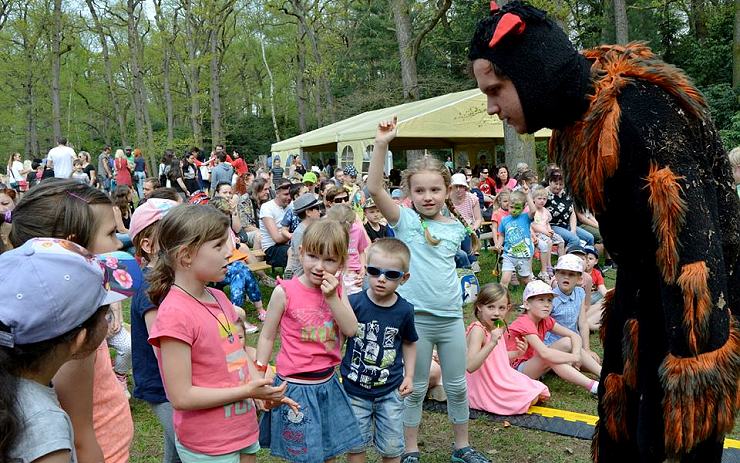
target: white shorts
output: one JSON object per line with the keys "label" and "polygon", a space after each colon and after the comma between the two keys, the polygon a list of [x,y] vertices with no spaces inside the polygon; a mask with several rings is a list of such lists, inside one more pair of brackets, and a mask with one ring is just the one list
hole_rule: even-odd
{"label": "white shorts", "polygon": [[503,254],[502,272],[512,272],[516,271],[517,274],[522,277],[528,277],[532,275],[531,258],[518,258]]}
{"label": "white shorts", "polygon": [[546,234],[542,233],[537,233],[538,242],[537,247],[541,253],[551,251],[553,245],[559,245],[564,244],[564,240],[559,235],[555,233],[552,237]]}

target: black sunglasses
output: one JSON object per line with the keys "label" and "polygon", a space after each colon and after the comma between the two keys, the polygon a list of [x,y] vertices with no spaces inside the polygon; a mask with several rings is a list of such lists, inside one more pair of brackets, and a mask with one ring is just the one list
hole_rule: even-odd
{"label": "black sunglasses", "polygon": [[406,273],[398,270],[384,269],[371,266],[367,266],[366,269],[368,274],[373,277],[378,277],[384,275],[387,280],[394,281],[402,278]]}
{"label": "black sunglasses", "polygon": [[336,197],[333,199],[333,203],[337,204],[347,202],[349,201],[349,197],[347,196],[343,196],[341,197]]}
{"label": "black sunglasses", "polygon": [[483,174],[487,174],[490,172],[486,170],[485,170],[480,172]]}

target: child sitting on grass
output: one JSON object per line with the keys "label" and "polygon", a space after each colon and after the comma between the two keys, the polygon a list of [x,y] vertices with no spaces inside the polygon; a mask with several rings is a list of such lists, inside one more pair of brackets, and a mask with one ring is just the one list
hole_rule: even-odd
{"label": "child sitting on grass", "polygon": [[516,339],[517,351],[508,352],[503,336],[506,328],[506,317],[511,307],[508,291],[499,283],[491,283],[484,286],[474,302],[476,320],[467,329],[467,381],[471,408],[482,410],[501,415],[512,415],[525,413],[531,405],[550,397],[549,389],[541,382],[530,378],[511,367],[509,360],[524,355],[529,346],[525,339]]}
{"label": "child sitting on grass", "polygon": [[[525,288],[523,298],[523,306],[525,313],[519,316],[509,327],[505,336],[507,351],[518,353],[512,360],[512,366],[518,371],[534,379],[540,378],[546,371],[552,370],[561,378],[571,383],[582,387],[595,395],[598,389],[598,381],[591,380],[579,371],[581,363],[589,357],[582,349],[581,338],[578,334],[560,325],[550,316],[554,294],[550,286],[539,280],[533,280]],[[562,336],[561,340],[548,347],[544,342],[545,336],[550,332]],[[520,340],[527,340],[528,346],[523,355],[518,354],[521,347]]]}
{"label": "child sitting on grass", "polygon": [[598,330],[601,324],[601,318],[603,311],[603,299],[607,292],[603,275],[600,270],[596,268],[599,258],[599,252],[592,246],[585,246],[586,258],[584,272],[590,274],[592,282],[591,288],[586,288],[587,300],[589,303],[587,310],[587,316],[590,330],[594,331]]}

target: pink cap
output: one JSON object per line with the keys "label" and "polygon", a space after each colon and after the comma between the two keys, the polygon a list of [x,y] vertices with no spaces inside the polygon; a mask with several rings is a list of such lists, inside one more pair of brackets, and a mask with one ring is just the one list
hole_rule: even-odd
{"label": "pink cap", "polygon": [[172,207],[178,206],[177,202],[167,199],[153,198],[148,200],[143,204],[136,208],[132,215],[129,230],[129,237],[133,240],[135,236],[147,227],[164,217]]}

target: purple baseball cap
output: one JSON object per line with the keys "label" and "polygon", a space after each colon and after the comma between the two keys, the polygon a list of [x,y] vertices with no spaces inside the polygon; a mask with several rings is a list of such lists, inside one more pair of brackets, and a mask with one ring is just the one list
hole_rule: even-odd
{"label": "purple baseball cap", "polygon": [[11,332],[0,331],[0,345],[9,347],[39,342],[55,338],[72,330],[88,319],[102,306],[131,297],[142,281],[142,273],[133,256],[123,252],[117,252],[96,256],[81,246],[66,240],[46,238],[37,238],[28,241],[20,247],[0,255],[0,322],[9,327]]}

